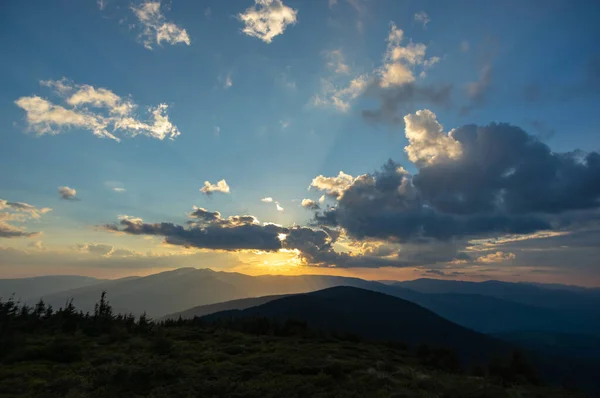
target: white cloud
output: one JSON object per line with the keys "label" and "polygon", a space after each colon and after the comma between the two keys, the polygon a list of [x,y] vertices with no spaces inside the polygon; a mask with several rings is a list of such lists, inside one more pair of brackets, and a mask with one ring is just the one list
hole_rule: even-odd
{"label": "white cloud", "polygon": [[264,197],[266,198],[262,198],[261,201],[267,203],[271,203],[273,202],[273,198],[271,197]]}
{"label": "white cloud", "polygon": [[380,87],[384,87],[400,86],[414,81],[415,79],[413,72],[414,67],[418,65],[423,65],[426,61],[425,56],[426,50],[426,46],[420,42],[416,44],[411,41],[405,46],[400,45],[404,37],[404,32],[393,23],[391,23],[390,31],[387,40],[388,44],[384,58],[384,63],[379,71]]}
{"label": "white cloud", "polygon": [[114,186],[113,191],[121,193],[119,192],[125,192],[126,190],[125,188],[119,187],[115,187]]}
{"label": "white cloud", "polygon": [[284,130],[290,126],[291,122],[286,120],[280,120],[279,123],[281,127],[282,130]]}
{"label": "white cloud", "polygon": [[131,136],[142,135],[162,140],[166,138],[173,139],[180,135],[178,128],[170,122],[167,113],[168,105],[164,104],[148,108],[149,120],[143,121],[138,119],[135,113],[137,106],[129,97],[124,98],[105,88],[96,88],[90,85],[78,85],[64,78],[56,81],[40,81],[41,85],[51,88],[59,98],[63,100],[64,105],[58,105],[38,96],[22,97],[15,101],[16,105],[25,110],[28,129],[39,135],[55,135],[72,128],[84,129],[101,138],[109,138],[119,142],[120,138],[115,134],[120,131]]}
{"label": "white cloud", "polygon": [[311,199],[303,199],[301,203],[302,207],[312,210],[316,210],[320,208],[320,204],[315,201]]}
{"label": "white cloud", "polygon": [[414,16],[415,21],[422,23],[423,27],[426,28],[428,23],[431,21],[428,15],[425,11],[423,11],[416,13]]}
{"label": "white cloud", "polygon": [[420,110],[413,114],[406,115],[404,118],[405,124],[405,134],[410,144],[404,148],[410,161],[418,165],[430,165],[449,160],[459,158],[462,154],[462,149],[461,144],[452,137],[452,132],[445,134],[443,130],[443,126],[438,122],[435,114],[429,110]]}
{"label": "white cloud", "polygon": [[475,262],[484,263],[499,263],[513,260],[517,257],[514,253],[498,251],[497,252],[478,257]]}
{"label": "white cloud", "polygon": [[97,3],[100,10],[102,10],[106,7],[107,3],[107,0],[97,0]]}
{"label": "white cloud", "polygon": [[221,130],[219,126],[214,126],[213,133],[215,137],[219,137],[220,135]]}
{"label": "white cloud", "polygon": [[245,26],[242,31],[247,35],[261,39],[266,43],[270,43],[274,37],[283,34],[287,26],[291,24],[295,24],[297,20],[297,11],[283,4],[282,0],[255,0],[255,5],[246,9],[244,13],[240,13],[238,16]]}
{"label": "white cloud", "polygon": [[279,203],[279,202],[274,203],[276,204],[276,207],[277,211],[283,212],[284,210],[284,209]]}
{"label": "white cloud", "polygon": [[61,198],[67,200],[79,200],[76,196],[76,190],[67,186],[60,186],[59,188],[58,186],[58,191]]}
{"label": "white cloud", "polygon": [[343,194],[346,189],[355,181],[354,177],[341,171],[340,171],[338,175],[334,177],[327,177],[320,175],[314,178],[309,186],[309,190],[313,188],[321,191],[325,191],[327,195],[335,197],[339,199]]}
{"label": "white cloud", "polygon": [[340,48],[335,50],[324,51],[324,54],[327,61],[326,66],[331,70],[339,74],[348,74],[350,71],[350,67],[345,63],[344,56]]}
{"label": "white cloud", "polygon": [[215,192],[228,193],[230,193],[230,188],[227,183],[225,179],[222,179],[215,184],[211,184],[208,180],[204,182],[204,186],[199,191],[207,195],[210,195]]}
{"label": "white cloud", "polygon": [[138,19],[142,26],[142,31],[140,34],[145,48],[152,50],[155,44],[160,45],[163,41],[169,44],[185,43],[186,45],[190,45],[190,39],[186,30],[167,20],[161,11],[161,1],[146,1],[136,6],[132,6],[131,9]]}
{"label": "white cloud", "polygon": [[322,93],[312,98],[313,105],[318,106],[332,106],[339,110],[339,111],[346,112],[350,109],[352,101],[361,95],[367,87],[369,82],[369,79],[367,75],[359,75],[359,76],[351,80],[347,86],[342,88],[335,86],[330,80],[322,79]]}
{"label": "white cloud", "polygon": [[415,81],[415,69],[420,69],[419,76],[423,79],[426,75],[426,71],[432,67],[440,61],[439,57],[426,58],[427,47],[423,44],[410,42],[404,46],[401,44],[404,38],[404,32],[393,23],[391,23],[387,40],[387,45],[382,64],[370,72],[360,74],[343,84],[335,84],[334,81],[339,81],[340,72],[345,70],[346,63],[340,68],[338,62],[340,54],[328,55],[327,68],[336,70],[336,75],[322,80],[321,85],[321,93],[313,97],[311,101],[314,106],[332,106],[343,112],[347,112],[350,108],[352,102],[362,94],[371,85],[376,85],[384,89],[398,87]]}
{"label": "white cloud", "polygon": [[319,204],[320,202],[321,204],[325,202],[326,198],[326,197],[327,196],[323,195],[319,198],[318,202],[319,200]]}

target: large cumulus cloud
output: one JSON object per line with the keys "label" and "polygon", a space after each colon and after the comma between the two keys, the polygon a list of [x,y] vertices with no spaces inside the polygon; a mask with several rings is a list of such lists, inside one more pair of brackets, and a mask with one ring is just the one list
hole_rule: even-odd
{"label": "large cumulus cloud", "polygon": [[398,164],[390,160],[379,171],[357,177],[342,192],[336,192],[338,201],[336,206],[317,213],[315,223],[342,228],[351,236],[357,239],[369,238],[384,239],[401,242],[418,241],[426,239],[449,240],[498,234],[524,234],[553,228],[557,216],[576,210],[596,208],[600,206],[600,155],[596,152],[555,153],[546,145],[520,128],[506,124],[491,124],[486,126],[466,125],[445,134],[432,111],[424,110],[407,116],[406,133],[409,143],[405,150],[418,171],[412,176]]}

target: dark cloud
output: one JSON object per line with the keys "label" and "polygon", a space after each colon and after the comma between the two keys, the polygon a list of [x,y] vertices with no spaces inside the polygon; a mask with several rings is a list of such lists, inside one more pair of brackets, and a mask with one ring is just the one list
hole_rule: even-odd
{"label": "dark cloud", "polygon": [[[312,266],[361,267],[400,267],[415,266],[438,261],[449,261],[456,257],[456,250],[423,249],[425,245],[419,249],[409,248],[405,251],[372,251],[355,254],[344,252],[336,252],[333,246],[340,235],[340,231],[326,227],[319,228],[301,227],[285,227],[273,224],[261,224],[252,216],[235,216],[224,218],[217,212],[212,212],[199,208],[195,208],[189,215],[194,219],[184,226],[166,222],[156,223],[145,223],[141,219],[124,216],[115,224],[106,225],[105,228],[111,231],[135,235],[163,236],[166,243],[179,246],[228,251],[250,250],[277,251],[282,249],[296,250],[304,264]],[[88,244],[81,247],[88,251],[101,252],[101,254],[112,253],[112,247],[94,246]]]}
{"label": "dark cloud", "polygon": [[110,230],[118,231],[133,235],[147,235],[164,236],[167,243],[180,246],[232,251],[245,249],[252,250],[277,251],[283,247],[278,235],[287,232],[285,228],[272,224],[262,225],[254,223],[231,222],[219,218],[216,222],[199,225],[190,225],[186,227],[167,222],[149,224],[139,220],[121,219],[118,224],[105,226]]}
{"label": "dark cloud", "polygon": [[31,237],[35,236],[39,234],[39,232],[26,232],[21,229],[0,221],[0,237],[3,238],[27,237]]}
{"label": "dark cloud", "polygon": [[349,236],[357,239],[372,238],[406,242],[427,238],[450,240],[498,234],[525,234],[552,228],[557,214],[580,209],[591,209],[600,207],[600,155],[596,153],[554,153],[544,143],[517,127],[506,124],[493,124],[486,126],[469,125],[453,130],[451,137],[460,143],[461,155],[455,158],[445,158],[439,162],[423,164],[413,177],[391,160],[375,173],[357,177],[350,186],[343,191],[336,206],[317,213],[314,220],[318,224],[343,228]]}
{"label": "dark cloud", "polygon": [[465,274],[462,272],[454,271],[448,272],[437,269],[429,269],[425,271],[424,272],[425,275],[435,275],[445,277],[452,277],[459,276]]}
{"label": "dark cloud", "polygon": [[378,109],[364,110],[361,112],[364,119],[371,123],[385,123],[394,125],[403,124],[403,115],[414,110],[419,105],[427,104],[445,108],[451,104],[451,96],[453,87],[451,84],[437,85],[419,85],[415,83],[408,83],[403,85],[386,88],[382,88],[378,83],[369,86],[365,93],[366,97],[376,98],[379,103]]}
{"label": "dark cloud", "polygon": [[546,145],[520,128],[506,124],[492,124],[487,126],[468,125],[454,130],[451,136],[461,144],[463,153],[459,159],[422,168],[413,178],[413,183],[426,203],[441,212],[452,214],[493,214],[524,215],[540,213],[558,213],[570,210],[597,208],[600,204],[600,154],[593,152],[584,155],[580,152],[564,153],[555,153]]}

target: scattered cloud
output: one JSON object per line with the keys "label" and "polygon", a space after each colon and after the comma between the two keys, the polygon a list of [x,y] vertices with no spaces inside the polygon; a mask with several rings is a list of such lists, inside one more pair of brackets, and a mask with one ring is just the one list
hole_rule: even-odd
{"label": "scattered cloud", "polygon": [[341,171],[340,171],[338,175],[334,177],[327,177],[320,175],[314,178],[308,188],[309,190],[313,188],[317,190],[323,191],[329,196],[340,199],[344,192],[344,191],[352,185],[355,180],[354,177]]}
{"label": "scattered cloud", "polygon": [[206,16],[207,18],[211,16],[212,14],[212,12],[211,7],[207,7],[204,11],[205,18]]}
{"label": "scattered cloud", "polygon": [[301,203],[302,207],[306,208],[310,210],[319,210],[320,208],[320,204],[317,202],[311,199],[303,199]]}
{"label": "scattered cloud", "polygon": [[210,196],[211,195],[215,192],[219,192],[228,194],[229,192],[230,194],[230,188],[227,183],[225,179],[222,179],[215,184],[211,184],[208,180],[204,182],[204,187],[200,188],[200,192]]}
{"label": "scattered cloud", "polygon": [[434,275],[444,277],[454,277],[459,276],[465,274],[463,272],[455,271],[445,271],[438,269],[426,269],[423,274],[426,275]]}
{"label": "scattered cloud", "polygon": [[261,202],[267,203],[271,203],[275,204],[275,207],[277,211],[282,212],[284,211],[284,209],[280,204],[280,202],[275,200],[271,197],[266,197],[261,199]]}
{"label": "scattered cloud", "polygon": [[20,213],[24,213],[30,218],[35,219],[39,219],[43,215],[53,210],[47,207],[39,208],[29,204],[21,202],[9,202],[3,199],[0,199],[0,210],[9,210],[12,212]]}
{"label": "scattered cloud", "polygon": [[344,56],[341,49],[337,49],[335,50],[323,51],[326,59],[326,64],[327,68],[339,74],[350,74],[350,67],[345,63]]}
{"label": "scattered cloud", "polygon": [[141,29],[140,38],[145,48],[152,50],[156,44],[159,46],[163,42],[173,45],[180,43],[184,43],[189,46],[191,44],[190,39],[186,30],[169,21],[167,21],[161,10],[161,1],[144,1],[138,5],[132,5],[131,9],[141,25]]}
{"label": "scattered cloud", "polygon": [[111,189],[114,191],[117,192],[121,193],[119,192],[124,192],[127,190],[124,188],[120,187],[116,187]]}
{"label": "scattered cloud", "polygon": [[29,204],[21,202],[9,202],[3,199],[0,199],[0,238],[31,237],[39,235],[41,232],[27,232],[23,226],[16,226],[14,223],[22,224],[31,219],[37,220],[43,215],[53,210],[49,208],[38,208]]}
{"label": "scattered cloud", "polygon": [[106,8],[107,4],[107,0],[97,0],[97,4],[100,10],[104,10]]}
{"label": "scattered cloud", "polygon": [[167,113],[168,105],[164,104],[148,108],[149,120],[145,121],[137,119],[135,113],[137,106],[129,97],[123,98],[104,88],[96,88],[90,85],[78,85],[64,78],[56,81],[40,81],[41,85],[53,89],[56,95],[64,101],[64,105],[59,105],[38,96],[22,97],[16,100],[14,104],[26,111],[26,120],[29,130],[39,135],[57,135],[69,129],[79,129],[91,131],[95,135],[101,138],[109,138],[119,142],[120,138],[115,133],[121,132],[133,137],[143,135],[161,140],[168,138],[173,139],[180,135],[178,128],[170,122]]}
{"label": "scattered cloud", "polygon": [[58,192],[61,198],[62,199],[67,200],[76,201],[80,200],[76,197],[76,190],[67,186],[61,186],[59,187],[58,188]]}
{"label": "scattered cloud", "polygon": [[340,87],[335,85],[330,80],[322,79],[321,84],[322,86],[321,93],[313,97],[311,101],[313,106],[331,106],[342,112],[347,112],[351,106],[351,102],[363,94],[369,83],[368,76],[365,75],[361,75],[349,81],[351,82],[345,87]]}
{"label": "scattered cloud", "polygon": [[515,259],[516,255],[514,253],[498,251],[497,252],[478,257],[475,262],[482,263],[498,263],[510,261]]}
{"label": "scattered cloud", "polygon": [[470,44],[469,41],[465,40],[463,40],[460,44],[460,48],[462,52],[468,52],[470,48]]}
{"label": "scattered cloud", "polygon": [[[404,32],[391,22],[387,42],[387,47],[381,65],[370,72],[360,74],[342,83],[338,84],[340,73],[336,72],[335,76],[321,80],[321,92],[311,99],[312,105],[333,107],[343,112],[347,112],[351,108],[352,102],[364,94],[373,97],[380,99],[381,104],[380,109],[366,111],[362,114],[371,121],[378,121],[397,118],[396,112],[400,104],[412,101],[426,101],[437,104],[448,103],[451,86],[437,86],[423,87],[417,85],[415,73],[424,79],[427,71],[440,61],[439,57],[426,57],[427,47],[423,44],[410,41],[405,45],[401,44],[404,40]],[[327,68],[338,70],[338,61],[342,52],[327,56]]]}
{"label": "scattered cloud", "polygon": [[423,28],[427,28],[427,24],[431,21],[428,15],[425,11],[421,11],[419,12],[414,14],[414,20],[417,22],[421,23],[423,26]]}
{"label": "scattered cloud", "polygon": [[283,34],[288,25],[294,25],[297,21],[297,11],[283,4],[282,0],[255,0],[255,5],[246,9],[244,13],[240,13],[237,18],[245,24],[242,32],[249,36],[258,38],[266,43],[271,43],[276,36]]}

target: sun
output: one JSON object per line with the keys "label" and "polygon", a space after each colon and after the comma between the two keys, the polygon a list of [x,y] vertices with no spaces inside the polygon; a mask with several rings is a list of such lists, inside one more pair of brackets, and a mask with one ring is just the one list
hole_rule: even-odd
{"label": "sun", "polygon": [[281,233],[277,235],[279,236],[278,237],[280,241],[284,241],[287,237],[287,234]]}

